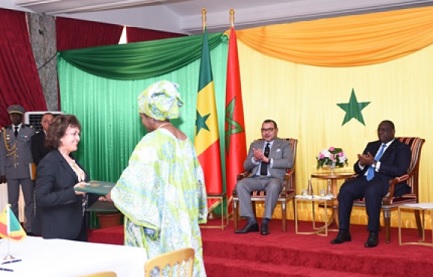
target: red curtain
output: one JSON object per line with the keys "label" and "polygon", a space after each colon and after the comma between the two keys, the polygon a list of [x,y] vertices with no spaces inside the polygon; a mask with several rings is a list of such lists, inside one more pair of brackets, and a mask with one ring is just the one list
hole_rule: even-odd
{"label": "red curtain", "polygon": [[26,14],[22,12],[4,9],[0,9],[0,17],[3,21],[0,25],[0,60],[0,126],[5,126],[11,124],[7,110],[8,105],[18,104],[24,107],[26,111],[33,110],[46,110],[47,108],[35,62],[31,46],[26,20]]}
{"label": "red curtain", "polygon": [[92,47],[114,44],[118,44],[122,32],[123,26],[111,24],[89,21],[68,18],[56,17],[57,50],[62,51],[72,49]]}
{"label": "red curtain", "polygon": [[176,37],[185,36],[184,34],[174,33],[161,31],[131,27],[126,27],[127,43],[136,42],[154,40],[168,38],[172,38]]}

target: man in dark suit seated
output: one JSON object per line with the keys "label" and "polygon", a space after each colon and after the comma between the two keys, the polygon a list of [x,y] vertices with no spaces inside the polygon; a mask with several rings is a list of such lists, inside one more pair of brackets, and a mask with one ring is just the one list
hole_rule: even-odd
{"label": "man in dark suit seated", "polygon": [[[331,244],[340,244],[347,241],[351,241],[351,236],[349,232],[350,219],[353,201],[364,197],[368,216],[368,224],[369,236],[364,247],[374,247],[378,245],[378,233],[380,226],[380,214],[382,198],[387,194],[389,187],[389,180],[407,173],[411,159],[411,151],[408,145],[401,142],[395,138],[395,128],[394,123],[388,120],[384,120],[379,125],[377,131],[379,140],[368,143],[362,155],[358,153],[358,160],[354,165],[354,170],[358,176],[345,182],[340,189],[338,199],[339,220],[340,222],[339,231],[336,238],[331,241]],[[409,185],[404,184],[396,186],[396,193],[403,194],[410,191]]]}
{"label": "man in dark suit seated", "polygon": [[273,212],[277,202],[279,194],[282,188],[284,177],[287,170],[293,166],[293,153],[288,141],[277,137],[278,129],[276,122],[269,119],[263,122],[261,130],[262,139],[254,141],[250,146],[247,158],[244,162],[244,169],[251,172],[250,176],[239,181],[236,186],[237,193],[239,198],[240,208],[240,215],[248,220],[244,228],[235,231],[235,233],[240,234],[259,231],[259,227],[252,209],[251,200],[251,192],[257,190],[266,190],[265,209],[260,231],[263,236],[269,234],[269,230],[268,223],[272,217]]}

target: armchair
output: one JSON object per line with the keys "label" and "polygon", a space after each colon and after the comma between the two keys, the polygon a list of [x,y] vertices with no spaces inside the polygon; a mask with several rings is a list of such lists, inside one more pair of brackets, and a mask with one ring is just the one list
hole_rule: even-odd
{"label": "armchair", "polygon": [[[386,237],[386,243],[390,242],[391,215],[391,211],[397,209],[399,205],[410,203],[417,203],[419,198],[418,191],[419,166],[421,151],[423,144],[426,140],[416,137],[397,137],[397,139],[409,146],[412,152],[411,162],[407,174],[394,178],[389,181],[390,186],[388,192],[382,200],[382,209],[383,213]],[[398,197],[394,197],[395,186],[400,183],[406,183],[411,187],[411,192]],[[419,235],[422,236],[422,229],[419,211],[415,211],[415,217]],[[365,207],[365,202],[363,198],[358,200],[354,201],[354,206]]]}
{"label": "armchair", "polygon": [[[295,165],[296,157],[297,139],[291,138],[286,138],[290,143],[293,154],[293,164],[292,168],[287,170],[282,190],[279,195],[277,203],[281,205],[282,232],[286,232],[286,221],[287,217],[286,213],[287,209],[287,203],[292,199],[293,206],[293,210],[295,210],[294,204],[294,198],[296,194],[295,177]],[[232,194],[232,203],[234,223],[235,230],[239,229],[238,228],[239,210],[239,199],[235,188]],[[253,191],[251,194],[251,199],[254,213],[256,213],[255,204],[258,202],[265,202],[265,191]],[[238,175],[237,179],[240,180],[245,177],[249,176],[250,172],[244,171]]]}

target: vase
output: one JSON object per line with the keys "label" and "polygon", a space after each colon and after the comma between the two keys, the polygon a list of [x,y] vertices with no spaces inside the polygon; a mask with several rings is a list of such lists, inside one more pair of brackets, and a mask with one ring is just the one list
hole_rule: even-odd
{"label": "vase", "polygon": [[307,195],[312,195],[310,196],[314,195],[312,184],[311,179],[308,180]]}
{"label": "vase", "polygon": [[326,195],[329,196],[333,197],[332,186],[331,180],[329,178],[327,181],[327,190]]}
{"label": "vase", "polygon": [[333,163],[330,165],[331,175],[335,175],[335,168],[336,164],[334,163]]}

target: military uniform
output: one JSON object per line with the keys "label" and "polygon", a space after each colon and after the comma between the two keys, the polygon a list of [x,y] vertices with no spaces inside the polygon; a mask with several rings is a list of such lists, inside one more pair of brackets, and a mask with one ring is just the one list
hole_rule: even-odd
{"label": "military uniform", "polygon": [[[35,131],[33,127],[22,123],[17,125],[19,127],[17,136],[15,136],[15,125],[8,126],[0,131],[0,176],[5,176],[7,180],[8,192],[8,201],[11,205],[12,210],[18,218],[19,185],[21,185],[25,202],[25,227],[27,232],[31,232],[34,213],[34,183],[31,179],[29,166],[32,162],[31,145],[31,137],[34,135]],[[16,113],[23,115],[25,110],[20,106],[14,105],[8,108],[9,114]]]}

